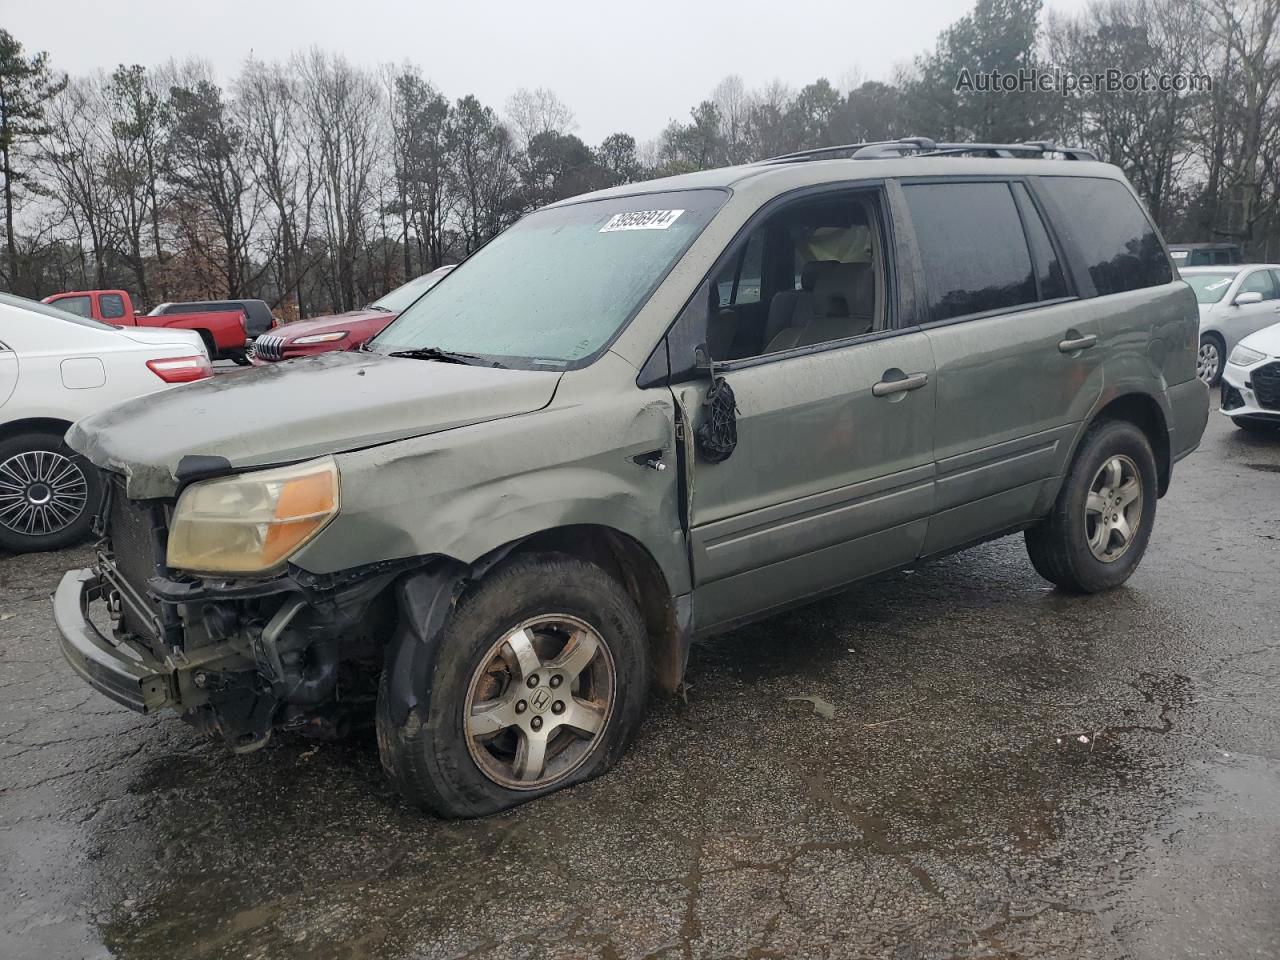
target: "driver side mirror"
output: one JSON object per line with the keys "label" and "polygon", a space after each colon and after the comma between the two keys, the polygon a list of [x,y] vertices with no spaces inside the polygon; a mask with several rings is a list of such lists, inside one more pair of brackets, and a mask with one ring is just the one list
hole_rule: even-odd
{"label": "driver side mirror", "polygon": [[1240,306],[1262,302],[1263,296],[1261,292],[1252,291],[1238,294],[1233,301],[1233,305]]}

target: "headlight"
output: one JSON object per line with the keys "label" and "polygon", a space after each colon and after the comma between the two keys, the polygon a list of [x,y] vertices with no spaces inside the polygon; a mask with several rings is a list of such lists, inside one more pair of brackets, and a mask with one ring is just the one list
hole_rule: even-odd
{"label": "headlight", "polygon": [[201,573],[256,574],[274,569],[316,535],[338,512],[340,496],[339,471],[331,457],[292,466],[259,471],[193,484],[181,494],[175,510],[168,541],[167,564],[173,568]]}
{"label": "headlight", "polygon": [[1248,366],[1265,358],[1266,354],[1237,344],[1232,351],[1229,357],[1229,362],[1238,366]]}
{"label": "headlight", "polygon": [[347,330],[304,336],[291,341],[292,345],[306,345],[339,341],[349,335]]}

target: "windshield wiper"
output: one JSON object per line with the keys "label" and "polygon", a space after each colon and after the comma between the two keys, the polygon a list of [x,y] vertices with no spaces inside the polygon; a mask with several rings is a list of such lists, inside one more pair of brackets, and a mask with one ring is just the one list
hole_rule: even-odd
{"label": "windshield wiper", "polygon": [[375,303],[366,305],[365,309],[367,309],[389,313],[393,313],[394,311],[384,306]]}
{"label": "windshield wiper", "polygon": [[446,351],[436,347],[426,347],[389,352],[389,356],[415,359],[432,360],[470,365],[478,365],[486,363],[485,359],[476,355]]}

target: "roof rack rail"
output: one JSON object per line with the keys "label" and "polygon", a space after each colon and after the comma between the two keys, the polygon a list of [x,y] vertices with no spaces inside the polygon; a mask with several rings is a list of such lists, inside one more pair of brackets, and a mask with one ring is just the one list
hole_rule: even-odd
{"label": "roof rack rail", "polygon": [[1040,156],[1055,154],[1071,160],[1097,160],[1096,154],[1086,148],[1062,146],[1050,140],[1010,144],[982,143],[939,142],[926,137],[908,137],[895,140],[838,145],[795,152],[765,159],[760,163],[788,163],[822,159],[833,155],[847,153],[854,159],[879,159],[909,156],[932,156],[978,154],[1007,158],[1019,155],[1033,155]]}

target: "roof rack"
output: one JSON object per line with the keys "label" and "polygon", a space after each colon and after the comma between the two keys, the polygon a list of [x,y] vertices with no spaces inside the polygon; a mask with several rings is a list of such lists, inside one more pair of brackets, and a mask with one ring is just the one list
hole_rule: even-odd
{"label": "roof rack", "polygon": [[909,137],[895,140],[840,145],[811,149],[768,158],[760,163],[791,163],[822,159],[841,154],[849,154],[852,159],[880,159],[908,156],[934,156],[980,154],[995,157],[1010,158],[1019,155],[1039,156],[1058,155],[1070,160],[1097,160],[1096,154],[1086,148],[1061,146],[1050,140],[1011,144],[938,142],[926,137]]}

